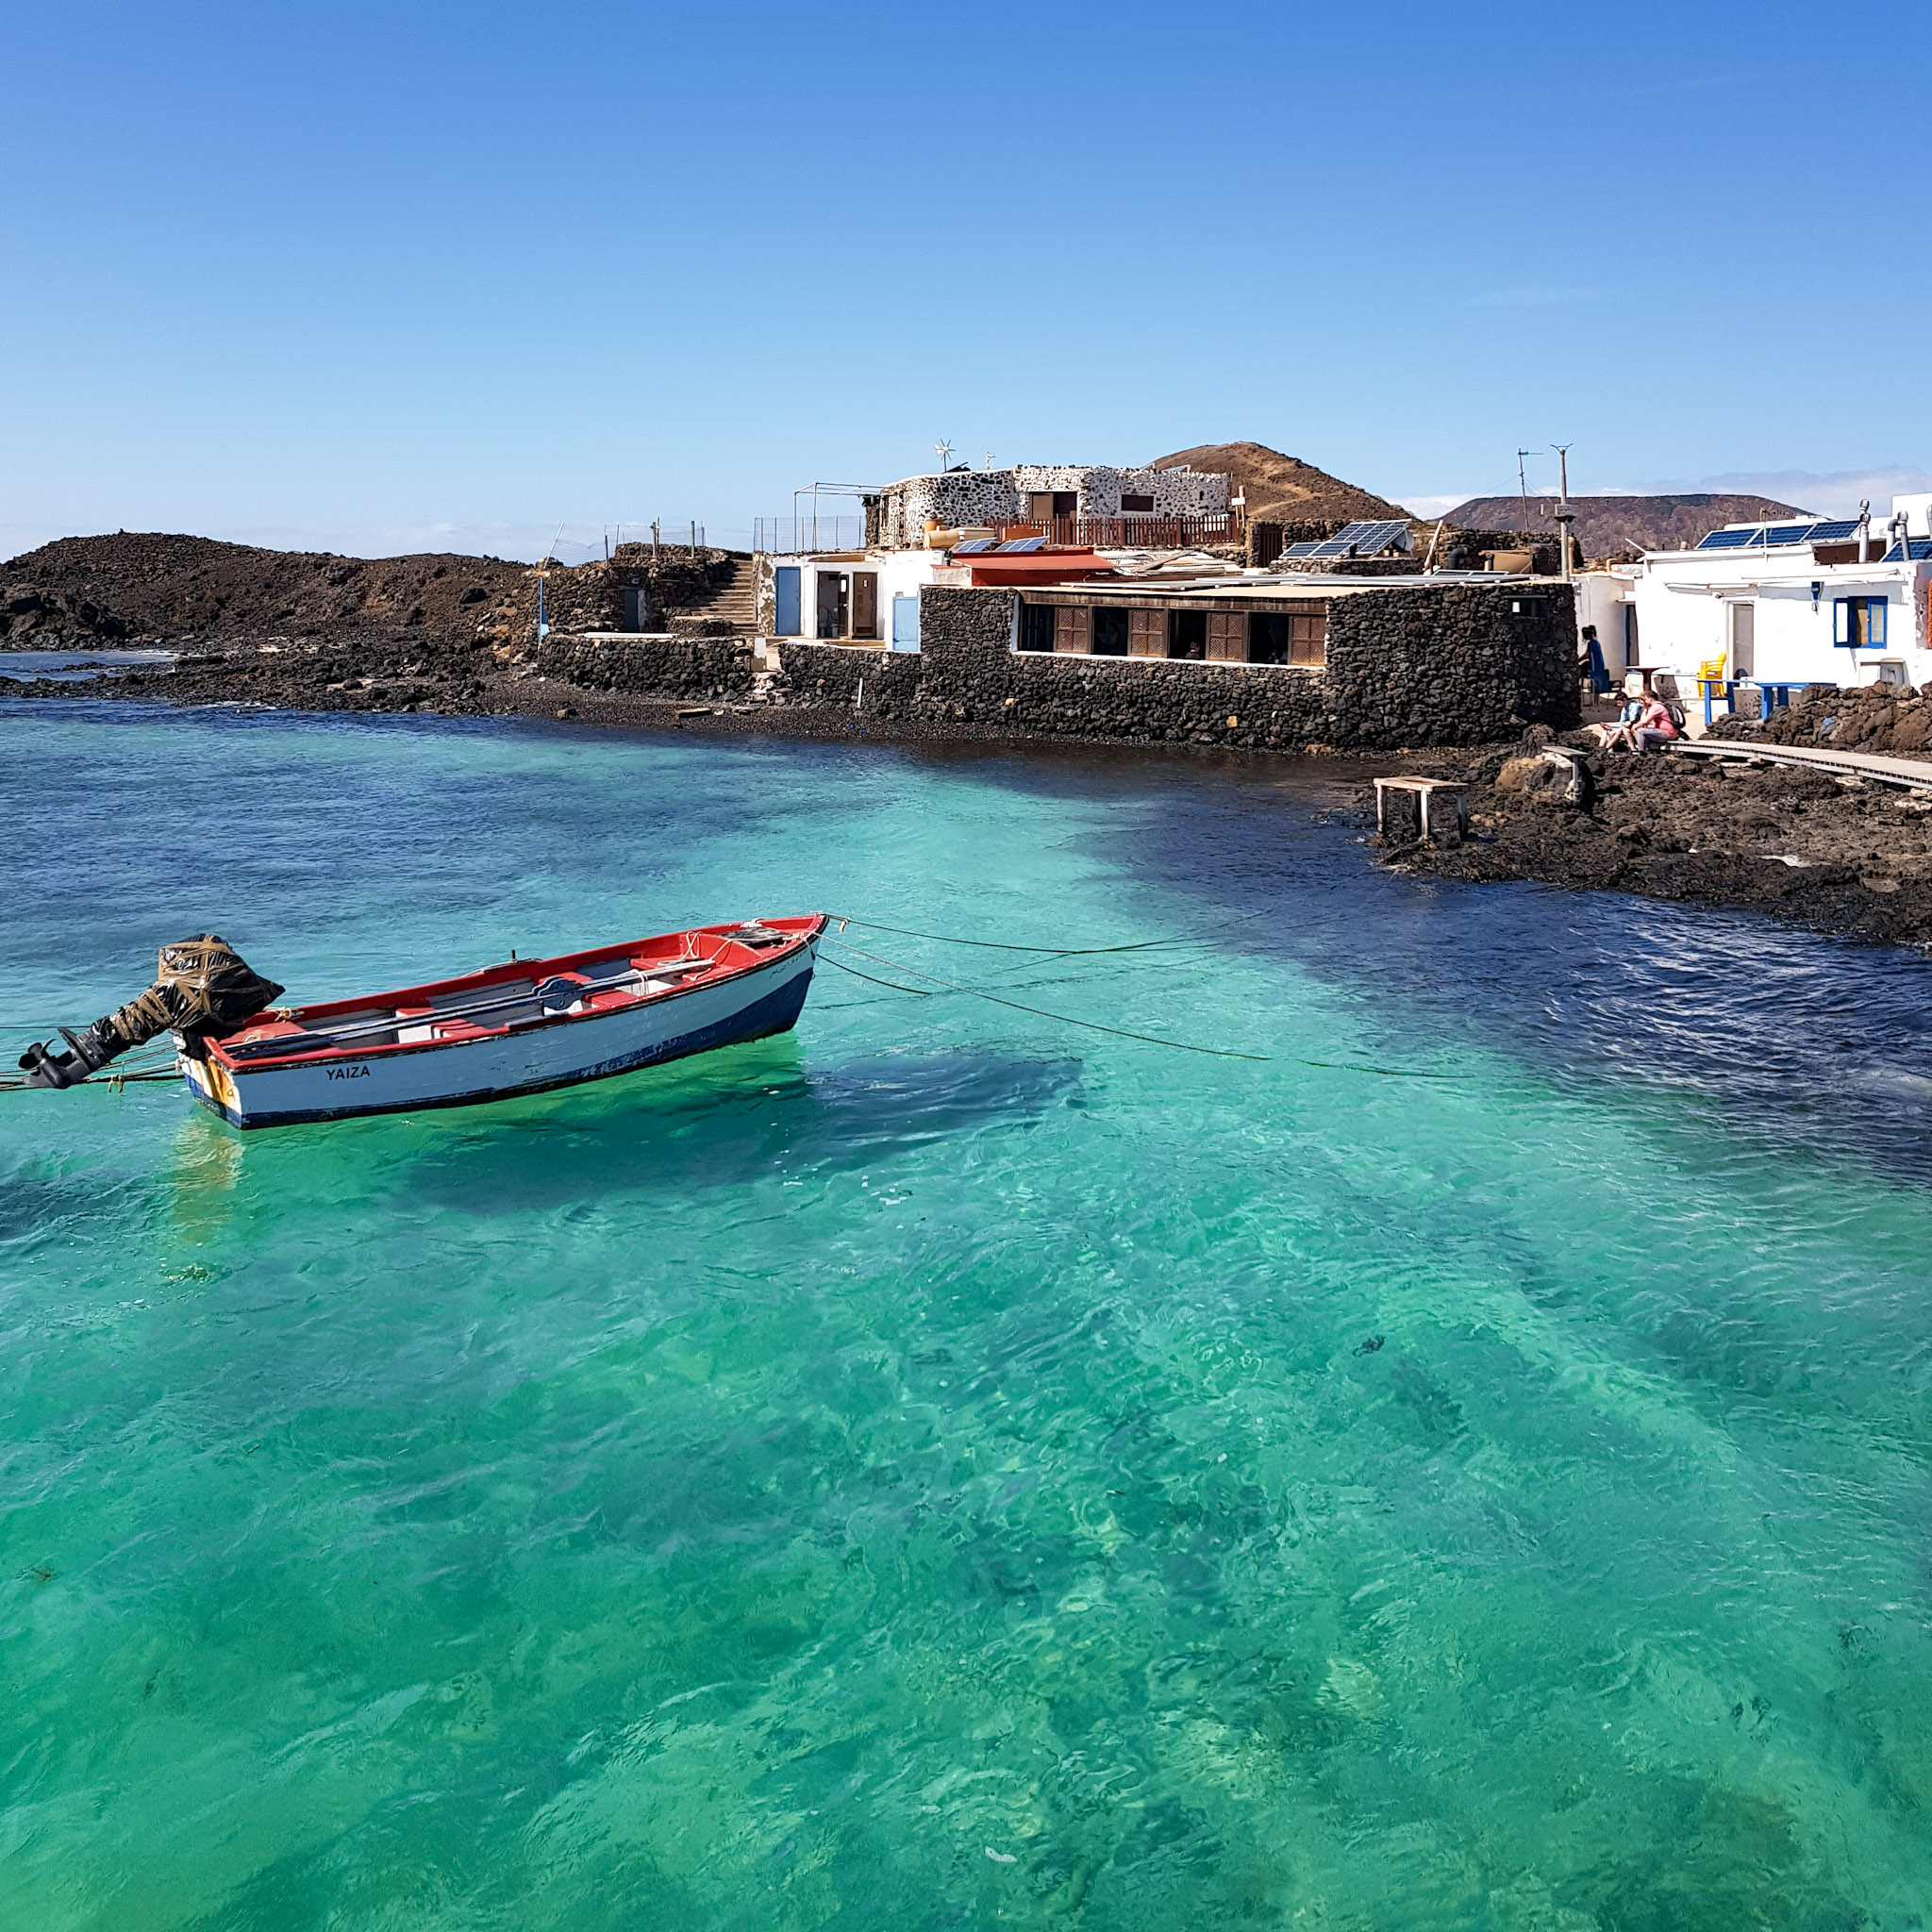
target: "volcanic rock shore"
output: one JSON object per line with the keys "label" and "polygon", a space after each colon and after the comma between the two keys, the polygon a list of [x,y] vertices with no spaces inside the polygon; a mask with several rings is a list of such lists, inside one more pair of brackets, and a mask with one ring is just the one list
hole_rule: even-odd
{"label": "volcanic rock shore", "polygon": [[[1384,862],[1468,881],[1526,880],[1744,908],[1866,941],[1932,945],[1932,793],[1807,768],[1705,758],[1679,753],[1603,752],[1582,732],[1561,741],[1581,754],[1575,760],[1545,756],[1548,734],[1533,727],[1523,743],[1430,757],[1405,769],[1466,783],[1470,835],[1445,829],[1423,844],[1413,819],[1399,819],[1380,844]],[[1714,735],[1746,752],[1751,742],[1830,741],[1839,729],[1862,751],[1913,755],[1932,704],[1910,693],[1823,691],[1760,727],[1735,724]]]}

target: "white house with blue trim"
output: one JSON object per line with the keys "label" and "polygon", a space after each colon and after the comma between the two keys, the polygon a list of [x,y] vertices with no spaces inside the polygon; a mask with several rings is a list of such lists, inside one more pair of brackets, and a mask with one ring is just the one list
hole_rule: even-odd
{"label": "white house with blue trim", "polygon": [[940,552],[875,550],[761,556],[756,565],[760,576],[769,572],[769,591],[759,585],[760,632],[767,636],[907,651],[919,649],[919,588],[933,581],[933,566],[944,559]]}
{"label": "white house with blue trim", "polygon": [[1610,573],[1578,615],[1596,624],[1611,675],[1626,668],[1673,673],[1685,699],[1696,696],[1699,678],[1753,682],[1762,689],[1823,682],[1849,688],[1879,683],[1932,685],[1932,637],[1928,637],[1927,596],[1932,575],[1932,493],[1895,497],[1889,521],[1807,519],[1774,525],[1734,525],[1709,534],[1692,550],[1657,551]]}

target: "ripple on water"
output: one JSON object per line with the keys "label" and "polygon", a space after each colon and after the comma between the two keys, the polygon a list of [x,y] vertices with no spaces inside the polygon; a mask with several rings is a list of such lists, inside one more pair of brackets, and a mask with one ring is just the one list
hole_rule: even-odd
{"label": "ripple on water", "polygon": [[41,702],[0,708],[0,796],[26,876],[90,887],[25,896],[4,937],[14,1023],[88,1020],[145,981],[157,941],[212,924],[302,996],[698,919],[825,906],[925,930],[1184,944],[1100,962],[958,954],[898,936],[869,949],[1060,1012],[1274,1057],[1262,1064],[1173,1055],[953,997],[912,1002],[824,973],[797,1034],[604,1086],[484,1109],[237,1138],[160,1089],[14,1099],[0,1119],[0,1331],[6,1338],[7,1762],[0,1902],[50,1926],[939,1924],[1539,1926],[1904,1924],[1932,1905],[1926,1573],[1912,1536],[1927,1499],[1927,1026],[1924,963],[1673,906],[1407,882],[1369,867],[1326,773],[613,737],[451,721],[295,721]]}

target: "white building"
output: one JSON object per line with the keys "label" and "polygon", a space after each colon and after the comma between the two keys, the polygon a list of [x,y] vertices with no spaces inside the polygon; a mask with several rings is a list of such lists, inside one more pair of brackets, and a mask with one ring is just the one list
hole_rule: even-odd
{"label": "white building", "polygon": [[758,609],[758,628],[761,635],[913,651],[919,649],[919,590],[933,581],[934,565],[944,561],[943,554],[929,550],[874,550],[759,557],[756,562],[755,593]]}
{"label": "white building", "polygon": [[1696,695],[1699,677],[1752,680],[1760,686],[1932,684],[1932,636],[1927,633],[1927,589],[1932,576],[1932,494],[1895,497],[1889,524],[1869,519],[1732,525],[1707,536],[1694,549],[1649,553],[1640,563],[1589,574],[1578,581],[1578,622],[1595,625],[1611,677],[1630,669],[1671,673],[1686,701]]}

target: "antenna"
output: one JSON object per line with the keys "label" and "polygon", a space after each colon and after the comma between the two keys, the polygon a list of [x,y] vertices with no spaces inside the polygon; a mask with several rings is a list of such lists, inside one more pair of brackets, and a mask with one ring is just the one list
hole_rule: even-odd
{"label": "antenna", "polygon": [[940,469],[942,474],[947,468],[953,446],[950,441],[943,440],[935,443],[934,448],[939,460]]}
{"label": "antenna", "polygon": [[1559,455],[1559,500],[1554,515],[1558,524],[1562,549],[1561,575],[1566,582],[1573,578],[1572,525],[1574,515],[1569,503],[1567,488],[1567,452],[1570,444],[1550,446]]}
{"label": "antenna", "polygon": [[1517,453],[1519,460],[1519,479],[1520,494],[1526,504],[1526,481],[1524,473],[1524,460],[1532,451],[1520,448]]}

